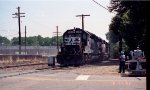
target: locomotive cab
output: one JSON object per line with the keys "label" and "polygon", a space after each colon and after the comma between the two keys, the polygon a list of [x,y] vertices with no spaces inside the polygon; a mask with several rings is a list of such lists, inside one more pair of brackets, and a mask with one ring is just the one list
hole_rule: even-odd
{"label": "locomotive cab", "polygon": [[61,48],[61,52],[57,55],[57,59],[58,63],[59,63],[65,66],[70,65],[76,65],[76,66],[81,64],[82,63],[83,47],[84,46],[86,45],[86,34],[82,31],[84,30],[80,29],[76,28],[76,29],[67,30],[63,35],[63,46]]}

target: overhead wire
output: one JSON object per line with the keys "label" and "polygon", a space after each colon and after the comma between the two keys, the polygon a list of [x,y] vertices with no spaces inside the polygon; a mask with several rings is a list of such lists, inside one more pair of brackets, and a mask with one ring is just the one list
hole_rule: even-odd
{"label": "overhead wire", "polygon": [[[95,0],[91,0],[103,8],[110,12],[108,8],[105,7],[96,1]],[[116,14],[113,12],[112,12],[112,13]]]}

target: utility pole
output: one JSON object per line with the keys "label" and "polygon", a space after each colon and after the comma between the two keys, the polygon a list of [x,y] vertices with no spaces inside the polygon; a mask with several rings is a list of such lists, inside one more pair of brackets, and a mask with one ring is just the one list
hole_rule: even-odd
{"label": "utility pole", "polygon": [[25,27],[25,56],[26,54],[26,25]]}
{"label": "utility pole", "polygon": [[56,30],[57,36],[57,49],[59,53],[58,41],[58,26],[56,26],[56,28],[57,32]]}
{"label": "utility pole", "polygon": [[58,32],[58,26],[56,26],[56,32],[54,32],[52,33],[56,33],[57,39],[57,52],[59,52],[59,48],[58,39],[58,34],[61,32]]}
{"label": "utility pole", "polygon": [[76,17],[82,17],[82,28],[84,31],[84,17],[87,16],[91,16],[89,15],[85,15],[81,14],[83,15],[76,15]]}
{"label": "utility pole", "polygon": [[19,30],[19,54],[21,54],[21,30],[20,17],[24,17],[26,16],[21,16],[22,14],[26,14],[24,13],[20,13],[20,7],[17,7],[18,12],[14,13],[16,14],[11,14],[16,16],[12,18],[18,18],[18,22]]}
{"label": "utility pole", "polygon": [[119,50],[120,54],[122,50],[122,35],[120,31],[119,33]]}

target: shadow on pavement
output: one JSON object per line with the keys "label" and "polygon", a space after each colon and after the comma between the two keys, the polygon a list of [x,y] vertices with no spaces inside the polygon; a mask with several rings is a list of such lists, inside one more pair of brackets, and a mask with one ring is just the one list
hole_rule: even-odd
{"label": "shadow on pavement", "polygon": [[97,61],[93,62],[87,63],[87,65],[91,65],[100,66],[105,66],[118,65],[119,67],[119,61],[117,60],[107,60],[103,61],[99,61],[95,62]]}

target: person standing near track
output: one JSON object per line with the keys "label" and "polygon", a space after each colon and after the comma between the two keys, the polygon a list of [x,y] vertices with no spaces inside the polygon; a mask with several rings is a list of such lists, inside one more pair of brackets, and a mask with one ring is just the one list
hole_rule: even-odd
{"label": "person standing near track", "polygon": [[119,72],[117,73],[121,73],[121,72],[125,73],[125,56],[123,51],[121,51],[121,54],[119,58],[120,61],[119,66]]}

